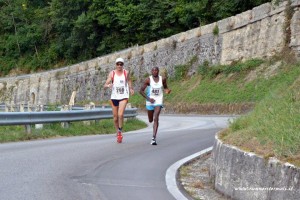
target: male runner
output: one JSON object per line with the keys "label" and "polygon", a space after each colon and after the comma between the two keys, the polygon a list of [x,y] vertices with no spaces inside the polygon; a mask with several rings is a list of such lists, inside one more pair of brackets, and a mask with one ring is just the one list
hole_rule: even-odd
{"label": "male runner", "polygon": [[[150,123],[153,122],[153,118],[154,118],[153,131],[153,136],[150,144],[155,145],[157,145],[156,138],[158,128],[159,124],[159,117],[161,109],[163,106],[163,93],[165,90],[165,93],[169,94],[172,90],[168,89],[167,82],[166,78],[159,75],[159,68],[157,67],[153,67],[151,71],[152,75],[147,78],[144,83],[140,89],[140,93],[146,100],[146,108],[148,112],[148,119]],[[145,94],[145,91],[146,87],[147,89]]]}

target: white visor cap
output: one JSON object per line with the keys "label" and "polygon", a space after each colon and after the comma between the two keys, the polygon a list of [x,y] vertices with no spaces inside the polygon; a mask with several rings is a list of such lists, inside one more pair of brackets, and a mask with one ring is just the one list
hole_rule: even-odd
{"label": "white visor cap", "polygon": [[122,58],[117,58],[115,63],[121,62],[124,63],[124,59]]}

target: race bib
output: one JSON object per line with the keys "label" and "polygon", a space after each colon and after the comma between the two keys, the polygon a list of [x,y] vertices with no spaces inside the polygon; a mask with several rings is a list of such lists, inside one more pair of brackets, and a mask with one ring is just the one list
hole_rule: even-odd
{"label": "race bib", "polygon": [[151,95],[158,96],[160,93],[160,89],[157,89],[153,88],[151,92],[153,94]]}
{"label": "race bib", "polygon": [[122,87],[116,87],[116,93],[119,94],[124,94],[125,90],[124,86]]}

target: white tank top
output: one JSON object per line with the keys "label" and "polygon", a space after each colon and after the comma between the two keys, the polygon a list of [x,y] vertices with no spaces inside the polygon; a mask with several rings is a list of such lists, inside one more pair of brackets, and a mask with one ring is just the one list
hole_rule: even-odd
{"label": "white tank top", "polygon": [[163,89],[162,76],[159,76],[159,81],[156,83],[153,78],[154,77],[150,76],[150,85],[147,89],[147,91],[146,95],[150,98],[156,99],[154,100],[156,101],[152,104],[150,101],[146,100],[146,105],[161,106],[163,106]]}
{"label": "white tank top", "polygon": [[[113,83],[112,91],[111,95],[111,99],[121,100],[127,98],[129,98],[129,89],[127,81],[124,73],[122,71],[122,75],[118,76],[116,72],[114,72]],[[126,73],[127,75],[127,72]]]}

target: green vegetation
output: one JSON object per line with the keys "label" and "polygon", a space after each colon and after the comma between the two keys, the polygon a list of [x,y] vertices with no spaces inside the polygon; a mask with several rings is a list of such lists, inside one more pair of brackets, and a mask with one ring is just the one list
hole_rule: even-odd
{"label": "green vegetation", "polygon": [[238,73],[240,72],[247,73],[249,70],[254,69],[258,66],[263,63],[263,61],[259,59],[252,59],[242,63],[238,63],[230,65],[222,65],[210,67],[208,62],[206,62],[198,67],[198,71],[202,76],[206,76],[210,78],[215,78],[218,74],[222,73],[226,75],[228,75],[232,73]]}
{"label": "green vegetation", "polygon": [[266,157],[275,157],[281,160],[290,162],[300,167],[300,134],[299,130],[300,126],[300,68],[300,64],[299,64],[288,67],[277,81],[277,87],[268,93],[263,100],[259,102],[255,108],[250,114],[237,119],[234,123],[231,124],[228,130],[224,131],[220,138],[226,142],[235,145],[245,150],[254,152]]}
{"label": "green vegetation", "polygon": [[155,1],[141,0],[95,0],[91,1],[81,0],[52,0],[48,1],[42,0],[0,0],[0,75],[29,73],[41,70],[46,70],[80,62],[134,46],[149,43],[185,31],[214,22],[235,15],[272,0],[250,0],[246,1],[238,0],[194,0],[190,1],[174,0]]}
{"label": "green vegetation", "polygon": [[[179,81],[183,80],[190,77],[188,77],[188,72],[196,61],[197,61],[198,58],[195,55],[188,63],[183,65],[179,65],[175,66],[175,72],[174,77],[171,77],[171,80],[175,81]],[[167,74],[163,75],[163,76],[167,76],[165,75]]]}
{"label": "green vegetation", "polygon": [[[182,65],[175,68],[175,78],[169,80],[168,85],[172,90],[171,95],[166,95],[165,100],[167,103],[175,106],[179,103],[196,103],[200,104],[207,103],[242,103],[249,102],[256,103],[263,99],[266,93],[270,92],[280,84],[288,78],[289,71],[275,76],[266,77],[262,74],[258,74],[253,80],[250,80],[249,72],[256,69],[260,66],[266,68],[268,64],[259,59],[252,59],[243,63],[241,62],[230,65],[209,66],[206,62],[198,67],[198,73],[190,77],[186,77],[187,72],[190,68],[190,64]],[[138,95],[133,95],[130,100],[133,105],[140,107],[144,105],[144,99]]]}
{"label": "green vegetation", "polygon": [[[25,129],[24,126],[0,126],[0,142],[5,142],[18,141],[38,139],[58,137],[77,136],[85,135],[108,134],[115,133],[114,125],[113,120],[109,119],[105,119],[98,122],[90,122],[90,125],[85,125],[84,122],[72,122],[69,128],[63,128],[60,123],[44,124],[43,129],[38,129],[32,128],[32,133],[29,134],[25,133]],[[145,128],[147,125],[143,122],[139,120],[135,119],[128,119],[124,124],[124,132]]]}
{"label": "green vegetation", "polygon": [[216,24],[213,30],[213,34],[214,36],[218,36],[219,34],[219,28]]}

